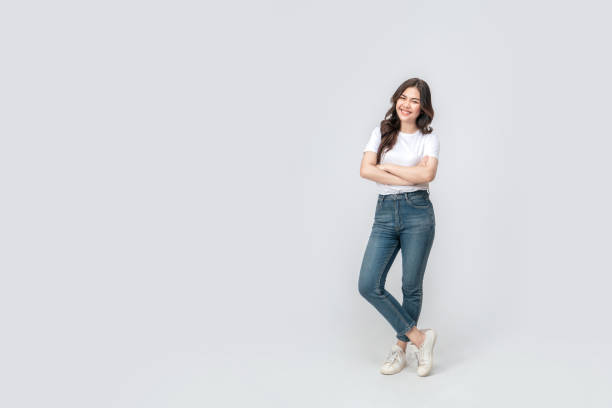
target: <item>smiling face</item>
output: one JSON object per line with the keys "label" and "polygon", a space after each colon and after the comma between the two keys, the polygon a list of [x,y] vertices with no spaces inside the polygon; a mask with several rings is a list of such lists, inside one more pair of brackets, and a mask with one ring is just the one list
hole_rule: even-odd
{"label": "smiling face", "polygon": [[415,87],[408,87],[404,91],[397,101],[396,106],[396,110],[399,117],[402,122],[415,122],[420,113],[420,94],[419,90]]}

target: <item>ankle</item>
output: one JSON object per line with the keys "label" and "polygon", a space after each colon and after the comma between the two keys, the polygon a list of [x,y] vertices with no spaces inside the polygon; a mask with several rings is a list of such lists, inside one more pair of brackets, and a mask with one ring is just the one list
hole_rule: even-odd
{"label": "ankle", "polygon": [[417,341],[413,341],[413,344],[419,348],[422,346],[425,340],[425,333],[421,331],[419,331],[419,334],[417,338],[415,340]]}

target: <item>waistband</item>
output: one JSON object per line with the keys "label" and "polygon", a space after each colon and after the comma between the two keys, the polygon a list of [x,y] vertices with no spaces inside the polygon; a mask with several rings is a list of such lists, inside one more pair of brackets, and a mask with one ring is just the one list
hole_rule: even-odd
{"label": "waistband", "polygon": [[429,191],[427,190],[415,190],[417,191],[389,194],[384,195],[379,193],[378,198],[379,200],[390,199],[402,199],[406,197],[415,196],[419,196],[424,195],[428,197],[429,197]]}

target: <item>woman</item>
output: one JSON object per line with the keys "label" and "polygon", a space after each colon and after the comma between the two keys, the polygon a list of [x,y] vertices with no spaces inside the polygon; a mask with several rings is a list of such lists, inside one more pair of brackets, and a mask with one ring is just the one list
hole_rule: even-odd
{"label": "woman", "polygon": [[[373,131],[364,151],[360,173],[361,177],[375,181],[379,192],[373,225],[362,263],[359,278],[359,293],[377,309],[396,331],[397,344],[393,344],[380,370],[382,374],[395,374],[406,366],[406,348],[415,353],[418,363],[417,372],[420,377],[430,374],[433,362],[433,349],[437,335],[433,329],[418,329],[416,325],[421,311],[423,277],[435,232],[435,217],[432,203],[429,198],[429,184],[436,176],[439,151],[439,140],[430,125],[434,115],[429,87],[426,82],[418,78],[412,78],[401,84],[391,98],[392,105],[384,119]],[[399,303],[384,287],[387,274],[400,248],[402,253],[402,285],[403,303]]]}

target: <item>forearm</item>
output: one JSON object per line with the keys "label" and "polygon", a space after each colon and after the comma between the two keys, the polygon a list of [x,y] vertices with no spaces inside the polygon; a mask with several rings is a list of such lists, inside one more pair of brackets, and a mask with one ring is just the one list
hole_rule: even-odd
{"label": "forearm", "polygon": [[368,165],[363,169],[361,173],[361,177],[380,183],[390,185],[411,185],[415,184],[389,172],[372,165]]}
{"label": "forearm", "polygon": [[421,184],[429,182],[430,178],[430,173],[428,168],[424,166],[403,166],[395,164],[387,163],[383,165],[384,170],[413,184]]}

